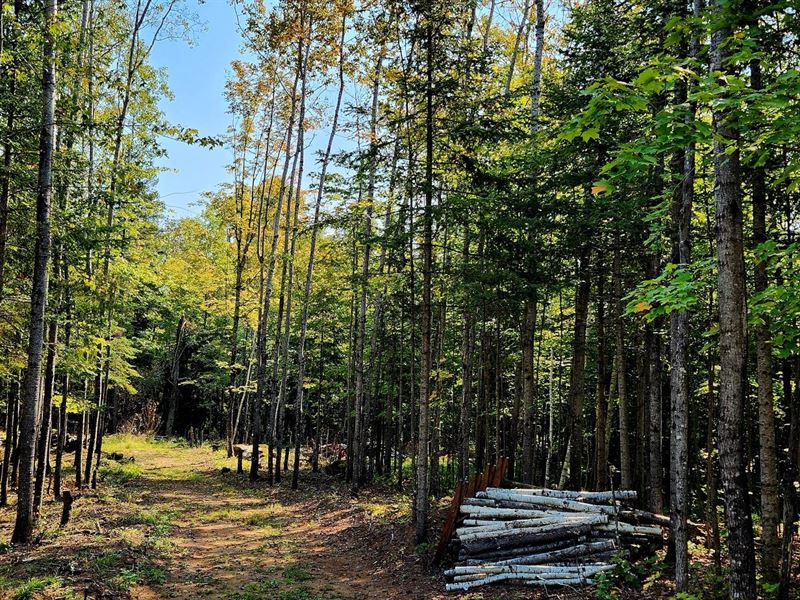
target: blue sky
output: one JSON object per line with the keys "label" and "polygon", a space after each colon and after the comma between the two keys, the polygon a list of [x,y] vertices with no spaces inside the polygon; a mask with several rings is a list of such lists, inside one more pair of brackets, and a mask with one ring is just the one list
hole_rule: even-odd
{"label": "blue sky", "polygon": [[[189,47],[185,41],[164,40],[155,45],[151,59],[154,65],[167,70],[169,85],[174,96],[172,100],[162,100],[161,107],[170,123],[199,130],[200,135],[219,135],[225,132],[231,120],[223,94],[230,62],[239,56],[240,42],[235,11],[227,0],[209,0],[194,7],[202,26],[195,32],[196,43]],[[193,146],[163,138],[162,143],[169,155],[159,161],[159,165],[170,170],[160,174],[157,189],[171,216],[177,218],[199,214],[198,201],[202,192],[213,190],[222,182],[230,179],[225,167],[232,159],[229,149],[222,147],[211,149]]]}

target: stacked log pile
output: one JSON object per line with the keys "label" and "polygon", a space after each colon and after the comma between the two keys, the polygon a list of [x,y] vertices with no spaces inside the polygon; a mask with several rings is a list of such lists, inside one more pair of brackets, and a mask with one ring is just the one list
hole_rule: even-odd
{"label": "stacked log pile", "polygon": [[544,489],[504,489],[490,487],[460,502],[460,524],[455,531],[458,549],[458,563],[444,574],[452,581],[446,585],[448,590],[463,590],[495,582],[508,581],[537,586],[568,586],[592,584],[596,575],[613,569],[612,558],[621,551],[635,559],[651,554],[663,544],[663,527],[669,526],[669,518],[632,508],[629,504],[636,499],[636,491],[580,492]]}

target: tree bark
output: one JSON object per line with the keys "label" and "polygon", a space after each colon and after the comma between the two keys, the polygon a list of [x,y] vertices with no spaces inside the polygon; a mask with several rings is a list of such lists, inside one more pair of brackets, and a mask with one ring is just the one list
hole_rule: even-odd
{"label": "tree bark", "polygon": [[573,344],[573,354],[571,362],[571,368],[569,398],[570,417],[568,451],[567,460],[569,464],[569,484],[572,489],[581,489],[582,485],[583,439],[583,410],[585,391],[586,335],[590,289],[589,247],[582,247],[578,262],[578,280],[575,296],[575,314]]}
{"label": "tree bark", "polygon": [[[718,104],[713,110],[715,198],[717,233],[717,253],[720,333],[719,422],[719,454],[721,478],[725,492],[726,520],[729,532],[728,542],[730,566],[730,596],[734,599],[750,599],[756,597],[755,567],[752,522],[747,489],[744,448],[744,404],[746,377],[747,333],[746,316],[746,283],[744,261],[742,201],[737,133],[731,129],[727,111]],[[730,73],[727,45],[731,32],[724,26],[711,35],[711,65],[713,70]],[[724,21],[727,4],[719,0],[716,12]],[[720,85],[724,87],[727,83],[720,79]]]}
{"label": "tree bark", "polygon": [[[688,539],[689,437],[690,363],[689,356],[690,334],[690,318],[687,310],[670,312],[670,357],[671,361],[670,382],[671,406],[670,451],[670,512],[675,551],[676,590],[686,591],[688,584]],[[675,152],[672,161],[672,169],[675,186],[671,207],[672,233],[672,262],[682,268],[687,268],[691,261],[691,222],[694,194],[695,145],[691,143]],[[687,101],[687,85],[684,80],[677,82],[675,104],[681,106]],[[694,119],[694,106],[686,117],[687,126],[691,126]]]}
{"label": "tree bark", "polygon": [[617,376],[616,382],[617,388],[619,428],[620,462],[621,485],[622,489],[630,489],[634,486],[631,470],[631,452],[630,448],[627,395],[627,377],[625,343],[625,326],[623,315],[622,269],[621,265],[619,236],[617,236],[612,267],[612,286],[614,298],[612,303],[615,328],[615,345]]}
{"label": "tree bark", "polygon": [[43,103],[40,134],[36,213],[36,237],[31,302],[27,368],[25,376],[23,404],[20,419],[20,456],[17,513],[12,542],[26,544],[31,542],[35,521],[33,498],[33,482],[36,445],[40,424],[39,388],[44,334],[44,319],[48,290],[48,264],[50,256],[50,209],[52,185],[52,168],[55,133],[56,77],[55,45],[53,35],[58,5],[57,0],[46,0],[44,7],[43,27],[44,47],[44,69],[42,83]]}
{"label": "tree bark", "polygon": [[[462,361],[462,388],[459,424],[459,480],[465,482],[469,476],[470,417],[474,397],[473,388],[473,359],[475,344],[475,333],[473,309],[465,297],[463,312]],[[468,221],[465,226],[462,255],[465,266],[469,263],[470,227]]]}
{"label": "tree bark", "polygon": [[[660,326],[660,318],[651,327],[650,334],[648,338],[647,361],[649,373],[648,402],[648,463],[649,467],[648,478],[648,508],[651,512],[658,513],[663,512],[663,473],[662,454],[663,450],[662,393],[662,371],[661,367],[662,355],[662,348],[661,337],[657,330]],[[658,270],[653,268],[653,273]]]}
{"label": "tree bark", "polygon": [[523,446],[522,450],[523,456],[523,468],[522,479],[524,483],[533,483],[534,461],[534,452],[533,448],[535,409],[534,352],[536,321],[536,299],[529,299],[525,301],[523,324],[521,333],[522,351],[522,402],[524,413]]}
{"label": "tree bark", "polygon": [[[772,362],[772,345],[768,323],[763,320],[755,327],[758,397],[760,493],[761,497],[761,568],[765,581],[773,583],[779,579],[780,542],[778,532],[780,517],[773,385]],[[753,242],[757,246],[768,240],[766,223],[767,203],[766,175],[764,167],[754,167],[751,174],[753,223]],[[754,291],[761,294],[769,285],[766,261],[758,261],[755,268],[754,281]],[[751,86],[754,90],[763,89],[760,60],[755,59],[750,62]]]}
{"label": "tree bark", "polygon": [[598,262],[598,274],[596,308],[596,333],[597,339],[596,380],[595,459],[595,486],[597,490],[604,490],[608,488],[608,449],[606,443],[606,431],[609,414],[608,397],[606,393],[606,356],[605,327],[604,270],[602,262]]}
{"label": "tree bark", "polygon": [[426,147],[425,170],[425,200],[423,216],[423,293],[421,317],[421,333],[422,343],[421,352],[419,416],[417,459],[417,475],[415,534],[417,544],[424,542],[427,536],[427,524],[429,504],[429,466],[428,462],[430,385],[431,373],[432,270],[432,220],[433,180],[434,78],[434,0],[429,0],[426,18],[426,68],[425,141]]}

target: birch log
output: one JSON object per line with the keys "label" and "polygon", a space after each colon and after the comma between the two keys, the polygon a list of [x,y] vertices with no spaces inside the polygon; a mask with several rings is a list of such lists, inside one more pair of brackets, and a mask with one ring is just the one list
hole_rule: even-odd
{"label": "birch log", "polygon": [[487,497],[492,499],[522,502],[527,502],[535,506],[550,507],[577,512],[596,512],[606,514],[613,514],[617,511],[616,507],[593,504],[566,499],[530,494],[519,494],[514,490],[506,490],[495,488],[488,488],[486,492]]}
{"label": "birch log", "polygon": [[493,490],[512,491],[518,495],[535,495],[555,498],[576,500],[588,503],[611,502],[613,499],[619,501],[629,501],[637,499],[637,492],[633,490],[597,491],[580,491],[558,490],[543,488],[516,488],[512,490],[508,490],[503,488],[487,488],[487,493]]}
{"label": "birch log", "polygon": [[600,524],[608,522],[608,517],[604,515],[578,515],[570,513],[565,513],[564,516],[555,516],[532,519],[528,519],[505,521],[481,521],[482,525],[470,526],[465,526],[457,529],[455,534],[459,537],[464,534],[482,533],[488,531],[500,531],[508,529],[512,529],[533,528],[556,524],[564,525],[569,524],[596,523]]}
{"label": "birch log", "polygon": [[565,577],[557,579],[543,579],[538,574],[522,573],[498,573],[486,577],[482,579],[456,583],[447,584],[446,591],[466,590],[472,588],[503,581],[518,580],[526,585],[549,586],[575,586],[580,585],[593,584],[595,580],[578,575],[570,577]]}

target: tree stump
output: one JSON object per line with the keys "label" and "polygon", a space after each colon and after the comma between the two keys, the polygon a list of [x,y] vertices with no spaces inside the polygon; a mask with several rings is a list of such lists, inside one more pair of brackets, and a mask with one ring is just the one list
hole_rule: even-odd
{"label": "tree stump", "polygon": [[62,501],[63,505],[60,526],[62,528],[68,524],[71,514],[72,505],[75,499],[72,494],[69,490],[64,490],[62,493]]}

